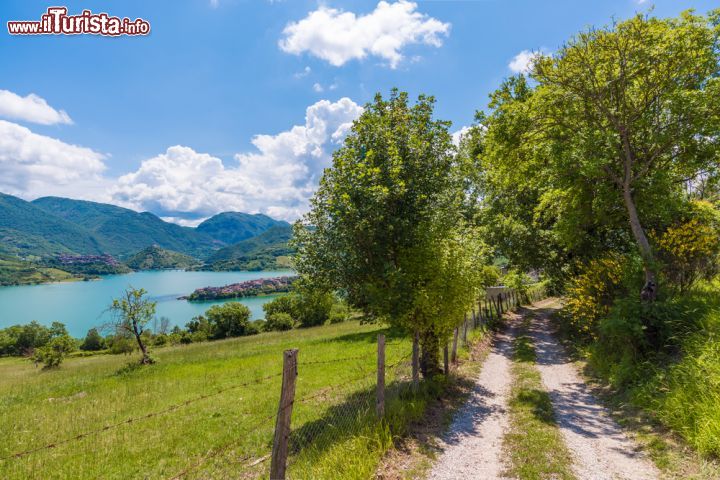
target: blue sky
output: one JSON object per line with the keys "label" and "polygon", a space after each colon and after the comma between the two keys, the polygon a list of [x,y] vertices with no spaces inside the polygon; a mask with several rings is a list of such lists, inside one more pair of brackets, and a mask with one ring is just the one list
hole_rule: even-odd
{"label": "blue sky", "polygon": [[522,51],[554,51],[576,31],[653,8],[656,16],[673,16],[690,7],[705,13],[716,2],[668,0],[558,1],[485,0],[405,1],[208,0],[142,1],[136,0],[64,2],[72,15],[85,8],[122,17],[143,18],[151,22],[152,32],[146,37],[50,36],[10,36],[5,27],[6,20],[37,20],[51,3],[28,0],[3,0],[0,10],[0,169],[0,191],[29,199],[50,194],[109,202],[140,210],[148,210],[178,223],[191,224],[222,210],[245,210],[293,220],[307,209],[307,200],[349,125],[376,92],[387,93],[394,85],[414,96],[421,92],[437,96],[437,117],[453,121],[454,131],[472,122],[474,111],[486,107],[488,94],[523,64]]}

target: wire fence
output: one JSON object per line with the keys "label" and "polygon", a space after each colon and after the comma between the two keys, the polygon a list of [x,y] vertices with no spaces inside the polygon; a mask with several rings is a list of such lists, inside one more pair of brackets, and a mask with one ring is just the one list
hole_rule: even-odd
{"label": "wire fence", "polygon": [[[189,459],[185,466],[166,478],[173,480],[188,478],[249,478],[266,477],[270,469],[282,465],[282,476],[272,478],[284,478],[286,467],[299,473],[303,477],[313,477],[313,467],[324,452],[336,445],[384,427],[382,420],[386,404],[392,405],[412,396],[416,390],[417,364],[407,337],[386,343],[383,336],[376,348],[365,354],[314,360],[295,359],[291,365],[285,364],[283,371],[263,376],[256,374],[254,379],[224,386],[158,410],[116,422],[0,457],[0,462],[9,462],[128,425],[171,414],[199,402],[217,397],[232,391],[253,387],[270,388],[269,395],[275,395],[277,386],[271,381],[283,377],[280,400],[274,402],[277,407],[263,411],[250,405],[235,412],[235,420],[243,434],[209,447],[206,451]],[[521,292],[506,288],[488,293],[486,297],[479,299],[455,330],[445,349],[445,372],[457,361],[457,348],[466,345],[472,330],[486,327],[498,319],[509,309],[544,298],[545,292],[543,285],[535,285]],[[331,384],[318,384],[316,372],[329,365],[335,365],[339,372]],[[292,385],[291,396],[286,391],[288,379]],[[255,436],[255,441],[248,443],[248,436]],[[298,396],[294,395],[297,382]],[[274,441],[269,434],[274,430]],[[288,419],[285,427],[283,418]]]}

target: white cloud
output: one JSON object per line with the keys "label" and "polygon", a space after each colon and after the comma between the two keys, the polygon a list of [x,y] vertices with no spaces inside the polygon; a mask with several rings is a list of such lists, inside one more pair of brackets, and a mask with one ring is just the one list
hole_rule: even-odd
{"label": "white cloud", "polygon": [[313,88],[313,90],[317,93],[322,93],[324,90],[323,86],[319,83],[314,83]]}
{"label": "white cloud", "polygon": [[219,0],[210,0],[210,3],[211,7],[216,8],[219,6]]}
{"label": "white cloud", "polygon": [[102,176],[105,166],[104,162],[105,156],[88,148],[69,144],[53,138],[37,134],[25,127],[11,122],[0,120],[0,191],[14,195],[30,198],[47,195],[69,195],[75,198],[101,199],[108,183]]}
{"label": "white cloud", "polygon": [[406,0],[400,0],[394,3],[380,1],[372,13],[361,15],[323,6],[311,12],[302,20],[288,24],[283,31],[283,37],[279,42],[280,48],[285,52],[298,55],[307,52],[336,66],[341,66],[352,59],[365,59],[369,54],[387,61],[391,68],[396,68],[403,59],[402,48],[412,44],[422,44],[438,47],[442,46],[442,37],[449,35],[450,25],[417,11],[417,4]]}
{"label": "white cloud", "polygon": [[512,72],[517,73],[528,73],[532,67],[532,64],[535,58],[542,54],[538,52],[533,52],[528,50],[524,50],[514,56],[508,65],[508,67]]}
{"label": "white cloud", "polygon": [[72,120],[65,111],[52,108],[44,99],[32,93],[24,97],[18,95],[7,90],[0,90],[0,116],[12,119],[31,122],[45,125],[62,124],[72,124]]}
{"label": "white cloud", "polygon": [[165,153],[144,161],[138,170],[121,177],[112,192],[113,200],[134,209],[152,211],[162,216],[186,223],[223,211],[231,210],[265,213],[276,218],[295,219],[308,209],[308,201],[315,189],[323,169],[330,165],[331,151],[341,143],[355,118],[362,112],[362,108],[347,97],[334,102],[322,100],[307,108],[305,123],[275,135],[257,135],[251,141],[258,151],[234,155],[238,165],[225,166],[219,158],[182,146],[169,147]]}
{"label": "white cloud", "polygon": [[452,142],[455,146],[459,146],[461,140],[464,135],[468,133],[471,129],[471,127],[467,126],[463,126],[458,130],[452,133]]}

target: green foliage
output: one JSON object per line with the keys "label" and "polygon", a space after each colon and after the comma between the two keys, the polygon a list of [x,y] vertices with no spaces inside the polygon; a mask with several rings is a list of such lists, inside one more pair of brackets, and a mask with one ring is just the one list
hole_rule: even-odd
{"label": "green foliage", "polygon": [[35,321],[25,325],[16,325],[0,330],[0,355],[32,355],[36,349],[46,346],[55,337],[67,335],[67,331],[64,325],[58,322],[53,322],[51,327],[46,327]]}
{"label": "green foliage", "polygon": [[340,323],[348,320],[350,316],[350,310],[347,304],[343,302],[337,302],[332,305],[329,315],[329,321],[331,324]]}
{"label": "green foliage", "polygon": [[[45,216],[54,216],[78,226],[91,233],[97,240],[102,252],[120,256],[131,255],[151,245],[193,256],[203,256],[209,254],[215,245],[215,241],[211,237],[192,228],[183,227],[173,223],[165,222],[155,215],[148,212],[140,213],[113,205],[55,197],[45,197],[32,201],[33,206],[41,208]],[[78,253],[86,253],[85,250],[72,249]]]}
{"label": "green foliage", "polygon": [[101,242],[88,230],[78,225],[49,213],[30,202],[24,201],[19,198],[0,193],[0,237],[2,241],[1,249],[6,253],[23,256],[30,254],[35,255],[50,255],[56,253],[64,253],[81,252],[91,254],[98,254],[103,253]]}
{"label": "green foliage", "polygon": [[143,339],[143,334],[149,322],[153,319],[156,309],[156,302],[151,301],[145,297],[147,293],[144,289],[136,289],[129,287],[123,294],[121,298],[113,300],[110,310],[114,317],[113,324],[117,335],[121,337],[134,336],[139,348],[142,353],[141,364],[147,364],[153,363]]}
{"label": "green foliage", "polygon": [[255,237],[249,238],[231,246],[220,249],[208,258],[205,267],[214,270],[258,270],[278,268],[278,258],[290,256],[294,250],[287,244],[292,236],[292,228],[284,222],[275,222],[278,223]]}
{"label": "green foliage", "polygon": [[96,351],[101,350],[105,348],[105,341],[96,328],[91,328],[88,332],[83,342],[80,347],[81,350],[90,351]]}
{"label": "green foliage", "polygon": [[663,273],[668,282],[683,292],[700,279],[710,280],[718,273],[720,256],[720,211],[708,202],[696,202],[689,203],[681,218],[669,227],[660,235],[654,235],[659,252],[660,260],[664,263]]}
{"label": "green foliage", "polygon": [[378,94],[354,123],[341,148],[333,154],[333,167],[325,171],[318,190],[312,201],[312,210],[295,227],[296,262],[298,271],[319,290],[340,291],[352,306],[362,309],[366,314],[412,330],[423,331],[428,344],[424,347],[424,372],[431,376],[438,367],[438,336],[450,331],[450,325],[459,322],[472,300],[471,292],[477,287],[476,282],[462,277],[465,273],[475,275],[474,269],[459,269],[476,250],[470,243],[474,235],[463,235],[466,194],[461,165],[456,159],[448,128],[450,123],[433,119],[434,98],[421,95],[413,106],[409,104],[407,94],[393,90],[387,101]]}
{"label": "green foliage", "polygon": [[35,362],[43,363],[45,368],[55,368],[60,366],[66,356],[77,348],[75,340],[65,333],[51,338],[48,343],[36,350],[33,356]]}
{"label": "green foliage", "polygon": [[717,157],[716,135],[720,129],[720,86],[716,13],[706,17],[686,13],[676,19],[649,18],[640,15],[607,28],[595,28],[577,35],[552,57],[538,57],[530,74],[534,81],[531,86],[523,76],[509,79],[492,95],[491,114],[481,119],[488,129],[483,139],[481,160],[485,192],[484,224],[493,243],[519,268],[539,267],[560,283],[574,274],[573,268],[608,253],[640,252],[647,271],[656,269],[651,246],[647,245],[645,231],[664,231],[683,207],[685,179],[716,173]]}
{"label": "green foliage", "polygon": [[223,212],[212,217],[204,221],[197,226],[197,231],[206,234],[219,241],[228,245],[232,245],[252,237],[256,237],[276,226],[281,226],[290,227],[286,222],[275,220],[263,214],[251,214],[235,212]]}
{"label": "green foliage", "polygon": [[263,327],[265,331],[282,331],[291,330],[294,326],[294,322],[292,318],[288,313],[281,312],[278,312],[267,315]]}
{"label": "green foliage", "polygon": [[229,302],[221,305],[214,305],[204,313],[207,320],[207,327],[202,327],[209,329],[209,338],[218,339],[242,336],[257,333],[255,329],[250,326],[250,317],[251,313],[248,307],[238,302]]}
{"label": "green foliage", "polygon": [[514,290],[519,296],[518,301],[524,303],[529,303],[528,292],[532,279],[525,273],[517,269],[512,269],[504,276],[503,281],[504,285]]}
{"label": "green foliage", "polygon": [[184,254],[164,249],[156,245],[152,245],[135,254],[125,262],[127,266],[135,270],[181,269],[189,269],[200,262],[194,258]]}

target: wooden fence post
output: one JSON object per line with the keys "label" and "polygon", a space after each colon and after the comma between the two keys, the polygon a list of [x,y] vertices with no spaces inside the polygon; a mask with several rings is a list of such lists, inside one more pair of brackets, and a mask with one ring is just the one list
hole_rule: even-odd
{"label": "wooden fence post", "polygon": [[445,342],[443,350],[444,371],[445,376],[449,376],[449,367],[448,350],[449,350],[447,341]]}
{"label": "wooden fence post", "polygon": [[378,334],[377,357],[377,402],[376,404],[377,414],[379,418],[384,418],[385,394],[385,338],[384,334]]}
{"label": "wooden fence post", "polygon": [[458,333],[458,328],[457,326],[454,330],[453,339],[453,343],[451,359],[452,363],[457,363],[457,355]]}
{"label": "wooden fence post", "polygon": [[275,429],[272,453],[270,476],[272,480],[285,480],[287,458],[288,454],[288,443],[291,430],[290,431],[291,418],[295,393],[295,387],[297,374],[297,363],[298,349],[284,350],[283,357],[283,371],[281,393]]}
{"label": "wooden fence post", "polygon": [[419,386],[419,332],[415,331],[413,339],[412,354],[412,379],[413,387],[416,391]]}
{"label": "wooden fence post", "polygon": [[463,341],[463,345],[466,346],[467,344],[467,339],[468,321],[467,314],[466,312],[464,316],[463,327],[463,337],[462,335]]}
{"label": "wooden fence post", "polygon": [[477,327],[477,319],[475,310],[474,305],[473,305],[471,313],[472,325],[473,329]]}

